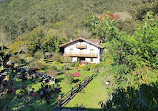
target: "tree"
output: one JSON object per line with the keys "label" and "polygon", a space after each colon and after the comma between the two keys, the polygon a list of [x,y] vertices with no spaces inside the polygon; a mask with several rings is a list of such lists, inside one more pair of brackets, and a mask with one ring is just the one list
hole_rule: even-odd
{"label": "tree", "polygon": [[5,50],[6,49],[5,45],[9,44],[6,42],[8,42],[6,38],[6,34],[2,31],[1,30],[0,37],[0,59],[2,68],[3,70],[4,64],[5,59],[4,61],[5,57],[6,54],[4,53],[6,53]]}
{"label": "tree", "polygon": [[158,107],[157,103],[158,101],[157,97],[158,89],[158,84],[152,83],[150,84],[143,84],[138,87],[138,89],[137,89],[134,87],[121,88],[116,89],[114,93],[112,94],[112,98],[108,100],[107,101],[106,103],[100,102],[101,105],[104,110],[107,111],[107,110],[110,111],[156,111]]}

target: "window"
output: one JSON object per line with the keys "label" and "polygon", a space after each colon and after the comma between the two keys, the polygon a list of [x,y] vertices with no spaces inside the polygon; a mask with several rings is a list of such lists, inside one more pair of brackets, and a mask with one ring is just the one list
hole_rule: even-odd
{"label": "window", "polygon": [[93,58],[90,58],[90,62],[93,62]]}

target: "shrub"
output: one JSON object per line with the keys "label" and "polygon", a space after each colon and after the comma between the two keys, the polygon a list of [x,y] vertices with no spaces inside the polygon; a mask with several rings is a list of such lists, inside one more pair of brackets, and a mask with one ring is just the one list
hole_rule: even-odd
{"label": "shrub", "polygon": [[70,66],[66,65],[63,65],[62,68],[64,70],[70,70],[71,69]]}
{"label": "shrub", "polygon": [[104,104],[103,102],[101,105],[104,110],[109,111],[107,110],[114,111],[112,110],[123,111],[153,111],[157,111],[158,105],[157,106],[158,99],[157,101],[158,85],[156,83],[155,83],[148,84],[143,84],[139,86],[137,87],[139,88],[133,87],[128,86],[127,88],[118,88],[114,90],[116,91],[112,93],[111,99],[107,100],[108,101]]}
{"label": "shrub", "polygon": [[55,65],[48,67],[49,70],[56,70],[57,69]]}
{"label": "shrub", "polygon": [[34,58],[32,57],[26,57],[26,59],[25,59],[27,64],[31,63],[32,62]]}
{"label": "shrub", "polygon": [[74,65],[77,67],[79,67],[80,62],[79,61]]}
{"label": "shrub", "polygon": [[89,65],[85,65],[83,68],[84,71],[89,71],[90,70],[90,66]]}
{"label": "shrub", "polygon": [[70,62],[70,67],[74,67],[75,66],[73,62],[71,64]]}
{"label": "shrub", "polygon": [[36,53],[35,51],[34,58],[38,60],[40,59],[43,59],[44,58],[44,54],[40,51],[37,51]]}
{"label": "shrub", "polygon": [[31,62],[28,66],[31,68],[40,69],[44,68],[45,65],[41,62],[39,61],[33,61],[35,62]]}
{"label": "shrub", "polygon": [[19,55],[12,55],[10,58],[10,60],[14,63],[22,64],[26,63],[26,62],[24,58],[25,58],[25,55],[21,54]]}
{"label": "shrub", "polygon": [[53,77],[57,77],[57,71],[53,69],[54,70],[48,69],[46,73],[46,75],[53,76]]}
{"label": "shrub", "polygon": [[99,69],[103,66],[100,64],[93,64],[91,69],[95,72],[99,72]]}
{"label": "shrub", "polygon": [[54,54],[54,56],[50,59],[54,62],[62,62],[63,60],[63,56],[60,54]]}
{"label": "shrub", "polygon": [[66,63],[70,63],[72,60],[72,58],[67,56],[64,56],[62,60],[62,62]]}
{"label": "shrub", "polygon": [[65,81],[67,84],[71,84],[73,80],[73,74],[67,73],[63,76],[65,76]]}

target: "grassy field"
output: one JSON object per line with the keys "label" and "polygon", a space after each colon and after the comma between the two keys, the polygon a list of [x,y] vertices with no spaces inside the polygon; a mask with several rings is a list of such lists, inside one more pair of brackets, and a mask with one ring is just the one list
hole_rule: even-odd
{"label": "grassy field", "polygon": [[104,86],[102,84],[99,79],[99,76],[98,76],[92,80],[86,87],[71,100],[65,107],[75,107],[86,108],[99,109],[101,108],[100,104],[97,104],[101,101],[105,101],[106,100],[107,94],[105,90],[104,91]]}
{"label": "grassy field", "polygon": [[[78,82],[84,79],[84,78],[93,74],[92,71],[83,71],[82,68],[81,69],[80,67],[78,72],[83,76],[81,77],[74,77],[74,79],[72,83],[73,84],[66,84],[64,78],[64,72],[63,74],[59,74],[56,79],[57,79],[57,83],[60,84],[61,88],[62,87],[61,91],[63,92],[61,93],[65,93],[69,91],[72,85],[72,87],[73,87],[78,84]],[[68,70],[70,74],[71,73],[74,73],[75,72],[75,68],[70,69],[72,70]]]}
{"label": "grassy field", "polygon": [[[99,75],[93,79],[87,86],[72,99],[65,107],[66,108],[70,107],[70,108],[74,107],[85,108],[98,109],[98,110],[101,109],[101,105],[99,104],[97,104],[101,101],[105,101],[107,96],[107,94],[105,90],[104,91],[104,87],[99,79]],[[93,74],[93,71],[85,71],[81,68],[83,67],[79,67],[78,71],[81,75],[82,73],[82,77],[74,77],[74,82],[73,80],[72,84],[66,84],[64,80],[64,72],[63,74],[59,74],[56,79],[57,79],[58,82],[57,83],[62,87],[61,92],[62,90],[61,94],[63,94],[69,91],[71,86],[73,86],[73,87],[78,84],[78,81],[80,81],[84,79],[84,78]],[[69,73],[73,73],[75,72],[75,68],[71,68],[73,69],[69,70],[68,69]]]}

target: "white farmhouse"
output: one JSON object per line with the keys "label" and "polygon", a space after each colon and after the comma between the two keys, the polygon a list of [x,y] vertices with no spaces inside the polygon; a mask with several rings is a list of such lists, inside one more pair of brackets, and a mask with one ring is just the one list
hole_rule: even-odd
{"label": "white farmhouse", "polygon": [[72,57],[72,62],[80,61],[84,62],[93,63],[100,63],[100,59],[101,59],[100,57],[103,51],[103,48],[101,44],[99,43],[102,42],[98,39],[89,39],[81,38],[81,37],[74,40],[72,40],[66,43],[62,44],[59,46],[62,50],[62,51],[64,54],[64,56],[68,56]]}

